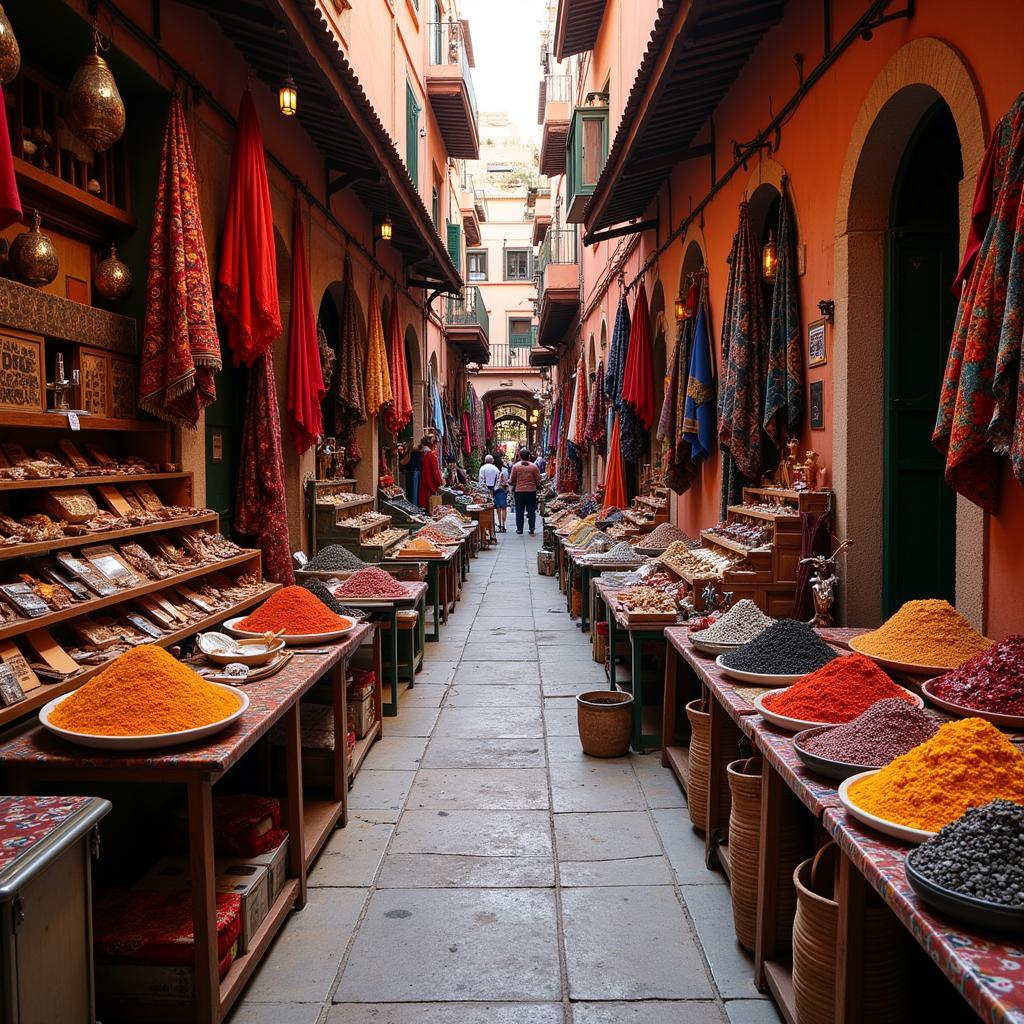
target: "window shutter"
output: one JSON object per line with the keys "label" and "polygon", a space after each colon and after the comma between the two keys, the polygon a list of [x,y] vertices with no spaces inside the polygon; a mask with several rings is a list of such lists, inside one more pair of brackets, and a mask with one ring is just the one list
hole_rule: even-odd
{"label": "window shutter", "polygon": [[407,168],[414,185],[418,187],[419,119],[420,108],[414,92],[411,86],[407,81],[407,119],[406,158]]}
{"label": "window shutter", "polygon": [[456,268],[461,271],[461,224],[448,222],[447,227],[447,246],[449,254]]}

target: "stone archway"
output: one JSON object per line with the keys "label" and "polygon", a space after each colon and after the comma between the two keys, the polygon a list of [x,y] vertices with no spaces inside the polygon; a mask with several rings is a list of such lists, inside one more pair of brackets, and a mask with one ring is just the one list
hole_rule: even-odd
{"label": "stone archway", "polygon": [[[837,533],[856,541],[847,559],[839,610],[848,624],[871,625],[881,617],[882,572],[883,358],[884,354],[885,254],[892,191],[903,152],[922,117],[937,100],[943,100],[952,112],[960,143],[964,175],[960,188],[961,239],[969,220],[975,179],[984,153],[986,133],[980,100],[970,70],[957,50],[939,39],[925,38],[912,41],[896,52],[875,80],[854,123],[840,179],[835,232],[835,315],[833,356],[833,483],[837,496]],[[985,525],[983,512],[960,498],[957,507],[957,606],[980,629],[985,619]]]}

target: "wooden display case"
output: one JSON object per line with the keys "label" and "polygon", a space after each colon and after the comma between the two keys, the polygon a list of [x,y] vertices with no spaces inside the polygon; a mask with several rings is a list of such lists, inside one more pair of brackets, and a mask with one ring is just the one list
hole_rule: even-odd
{"label": "wooden display case", "polygon": [[373,524],[353,526],[348,521],[366,512],[375,511],[375,498],[370,495],[342,504],[330,501],[329,496],[334,493],[355,494],[355,479],[310,481],[307,487],[311,508],[313,553],[330,544],[337,544],[345,547],[367,562],[378,562],[395,557],[398,550],[408,537],[408,530],[391,540],[383,543],[379,539],[384,532],[392,528],[393,521],[390,515]]}

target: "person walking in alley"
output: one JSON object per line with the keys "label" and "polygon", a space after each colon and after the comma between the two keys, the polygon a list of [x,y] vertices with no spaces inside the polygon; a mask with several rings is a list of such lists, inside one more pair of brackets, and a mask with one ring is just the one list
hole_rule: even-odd
{"label": "person walking in alley", "polygon": [[425,435],[421,438],[419,446],[421,453],[421,468],[419,482],[418,505],[424,509],[429,509],[430,498],[435,494],[443,481],[437,454],[434,449],[435,443],[434,439],[429,435]]}
{"label": "person walking in alley", "polygon": [[507,532],[506,525],[509,488],[509,470],[499,454],[497,458],[496,466],[499,472],[494,491],[495,514],[497,518],[497,530],[502,533]]}
{"label": "person walking in alley", "polygon": [[510,482],[514,492],[515,501],[517,534],[523,534],[524,516],[527,520],[530,534],[535,535],[537,494],[542,484],[541,474],[533,460],[528,449],[524,448],[519,451],[519,459],[512,468]]}

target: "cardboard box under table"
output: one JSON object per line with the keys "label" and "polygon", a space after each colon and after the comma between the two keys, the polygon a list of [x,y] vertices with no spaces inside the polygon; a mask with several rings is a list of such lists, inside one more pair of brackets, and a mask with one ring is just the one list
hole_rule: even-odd
{"label": "cardboard box under table", "polygon": [[[346,822],[348,777],[344,755],[334,758],[333,785],[327,795],[306,795],[303,790],[299,722],[299,700],[323,679],[329,678],[334,705],[344,724],[346,663],[372,629],[361,623],[341,641],[318,649],[327,653],[298,655],[275,676],[246,686],[251,705],[238,722],[209,740],[164,751],[117,752],[76,747],[33,725],[0,745],[0,786],[23,792],[63,779],[83,789],[121,783],[134,786],[182,786],[187,797],[192,919],[195,942],[195,965],[191,995],[177,1003],[161,1002],[158,1008],[145,1001],[119,1003],[101,1013],[103,1021],[177,1019],[215,1024],[225,1017],[293,907],[305,905],[307,871],[338,823]],[[216,919],[216,874],[213,828],[213,787],[280,721],[286,737],[284,764],[284,826],[288,832],[288,879],[251,940],[249,952],[238,956],[220,979]]]}

